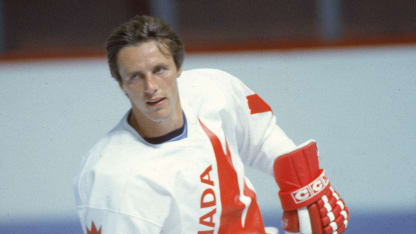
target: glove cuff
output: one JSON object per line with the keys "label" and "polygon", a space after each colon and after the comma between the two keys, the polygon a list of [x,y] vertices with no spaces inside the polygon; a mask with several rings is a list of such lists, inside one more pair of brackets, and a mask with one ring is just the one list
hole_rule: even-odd
{"label": "glove cuff", "polygon": [[285,211],[290,210],[295,210],[301,207],[307,206],[317,200],[329,187],[329,182],[323,170],[319,168],[318,153],[316,142],[312,140],[300,146],[294,150],[277,158],[274,163],[274,173],[275,179],[280,188],[279,194],[282,206]]}
{"label": "glove cuff", "polygon": [[308,184],[303,187],[293,191],[284,192],[280,191],[279,194],[280,199],[283,210],[287,211],[291,210],[295,210],[309,205],[316,201],[324,194],[328,191],[330,187],[330,183],[325,174],[325,171],[321,169],[320,175],[314,180]]}

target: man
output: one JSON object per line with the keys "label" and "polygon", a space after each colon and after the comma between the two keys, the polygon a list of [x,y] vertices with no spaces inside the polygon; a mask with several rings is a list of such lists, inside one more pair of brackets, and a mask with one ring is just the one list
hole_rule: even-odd
{"label": "man", "polygon": [[318,165],[316,144],[312,141],[297,147],[275,123],[275,117],[270,108],[259,96],[230,74],[215,69],[199,69],[182,72],[184,49],[180,38],[165,24],[158,19],[147,16],[137,16],[114,30],[107,41],[106,50],[111,73],[131,103],[131,108],[116,127],[96,144],[85,159],[75,187],[75,195],[81,223],[85,233],[197,233],[201,234],[218,233],[266,233],[253,187],[244,174],[244,164],[257,168],[273,176],[280,187],[279,193],[284,211],[283,226],[288,233],[340,233],[346,228],[349,217],[348,211],[343,201],[330,185],[323,171]]}

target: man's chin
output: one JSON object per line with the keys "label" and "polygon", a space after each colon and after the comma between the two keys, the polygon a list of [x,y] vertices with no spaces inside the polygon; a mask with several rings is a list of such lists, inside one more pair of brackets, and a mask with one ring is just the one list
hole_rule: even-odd
{"label": "man's chin", "polygon": [[167,114],[159,113],[151,113],[153,114],[149,114],[148,117],[152,122],[161,123],[168,121],[170,119],[171,115]]}

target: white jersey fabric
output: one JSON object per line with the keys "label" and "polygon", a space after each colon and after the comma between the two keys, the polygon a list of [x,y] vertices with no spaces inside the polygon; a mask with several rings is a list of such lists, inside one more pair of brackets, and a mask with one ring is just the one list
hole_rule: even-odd
{"label": "white jersey fabric", "polygon": [[275,117],[267,104],[256,94],[235,77],[220,70],[208,69],[196,69],[183,72],[178,79],[179,94],[183,110],[187,120],[187,138],[160,144],[151,144],[145,141],[127,122],[128,113],[123,117],[118,125],[107,134],[94,146],[85,159],[74,186],[76,203],[84,233],[112,234],[117,233],[129,234],[148,233],[196,233],[203,234],[226,233],[264,233],[264,226],[256,200],[254,189],[250,182],[244,175],[244,164],[261,170],[273,176],[273,163],[276,157],[295,148],[294,144],[275,123]]}

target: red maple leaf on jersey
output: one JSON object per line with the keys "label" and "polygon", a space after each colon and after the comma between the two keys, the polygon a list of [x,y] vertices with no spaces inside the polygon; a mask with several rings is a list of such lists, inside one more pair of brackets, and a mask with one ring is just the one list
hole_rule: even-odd
{"label": "red maple leaf on jersey", "polygon": [[92,220],[91,225],[91,230],[88,229],[88,227],[86,227],[87,231],[87,234],[101,234],[101,226],[97,231],[97,229],[94,222]]}

